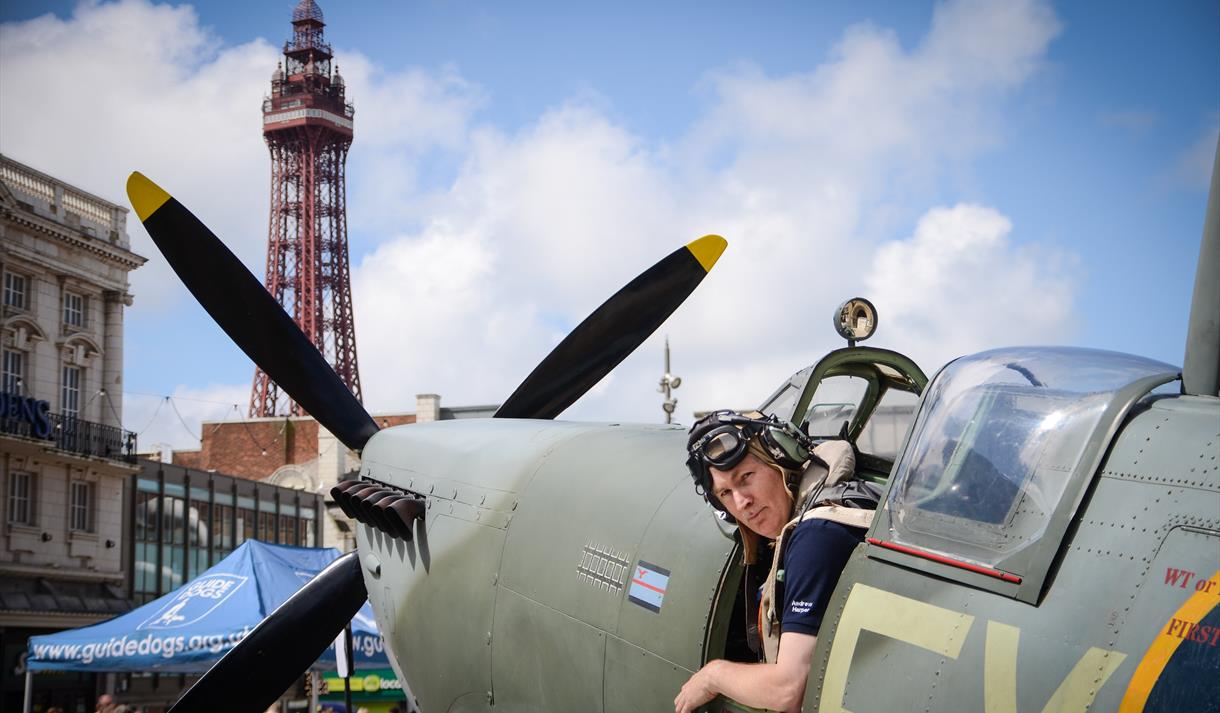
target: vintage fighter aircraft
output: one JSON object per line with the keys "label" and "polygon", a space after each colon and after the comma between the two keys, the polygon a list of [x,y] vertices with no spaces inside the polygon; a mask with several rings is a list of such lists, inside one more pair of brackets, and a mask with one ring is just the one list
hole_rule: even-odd
{"label": "vintage fighter aircraft", "polygon": [[[860,449],[859,476],[887,484],[882,506],[838,584],[817,644],[804,701],[805,711],[1216,711],[1220,705],[1220,206],[1220,180],[1214,174],[1195,287],[1184,369],[1110,352],[1059,348],[1004,348],[954,360],[928,381],[916,364],[898,353],[854,345],[877,321],[866,302],[851,303],[839,316],[848,345],[791,378],[762,406],[821,436],[846,436]],[[640,343],[691,291],[725,246],[720,238],[706,237],[666,258],[620,291],[572,332],[489,420],[421,424],[380,430],[260,284],[192,214],[148,179],[134,173],[127,187],[134,207],[158,246],[200,302],[259,366],[363,459],[358,478],[335,488],[337,502],[358,521],[358,550],[341,558],[268,618],[181,698],[173,711],[264,710],[327,646],[368,596],[397,668],[425,711],[668,711],[682,682],[710,658],[742,658],[742,569],[733,532],[694,492],[684,466],[685,433],[680,427],[550,421]],[[716,700],[710,710],[747,710],[732,701]],[[910,412],[909,426],[893,415]]]}

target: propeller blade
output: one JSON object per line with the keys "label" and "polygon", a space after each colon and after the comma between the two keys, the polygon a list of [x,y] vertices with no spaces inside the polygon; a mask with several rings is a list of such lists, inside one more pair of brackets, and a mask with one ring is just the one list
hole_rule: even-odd
{"label": "propeller blade", "polygon": [[552,419],[577,400],[632,352],[685,300],[711,269],[727,245],[727,241],[717,235],[707,235],[675,251],[634,279],[604,303],[571,332],[533,371],[495,413],[495,417]]}
{"label": "propeller blade", "polygon": [[131,204],[161,252],[196,299],[236,344],[309,414],[351,449],[359,451],[378,428],[364,408],[278,302],[217,237],[183,205],[138,171],[128,178],[127,191]]}
{"label": "propeller blade", "polygon": [[281,605],[220,660],[171,707],[171,713],[211,713],[215,711],[245,711],[261,713],[280,697],[307,668],[320,656],[358,611],[368,597],[357,553],[352,552],[337,559]]}

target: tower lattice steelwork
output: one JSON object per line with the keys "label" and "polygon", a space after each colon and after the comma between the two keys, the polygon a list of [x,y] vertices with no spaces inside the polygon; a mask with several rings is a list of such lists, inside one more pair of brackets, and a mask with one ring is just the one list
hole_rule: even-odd
{"label": "tower lattice steelwork", "polygon": [[[269,233],[265,285],[324,356],[356,397],[361,398],[350,289],[345,198],[345,161],[353,136],[353,106],[345,100],[345,86],[336,66],[332,68],[332,48],[324,41],[322,12],[314,0],[301,0],[293,11],[293,37],[285,45],[283,62],[272,77],[271,95],[263,102],[263,129],[272,164]],[[301,413],[298,405],[280,391],[260,368],[255,371],[250,407],[251,417]]]}

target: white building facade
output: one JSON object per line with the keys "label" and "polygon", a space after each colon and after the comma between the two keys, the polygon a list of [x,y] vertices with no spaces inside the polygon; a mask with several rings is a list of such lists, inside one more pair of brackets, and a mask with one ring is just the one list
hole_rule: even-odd
{"label": "white building facade", "polygon": [[[21,664],[7,659],[29,635],[89,624],[110,617],[130,606],[123,516],[128,500],[124,490],[136,469],[134,435],[122,430],[123,310],[132,303],[127,275],[146,261],[131,251],[126,229],[127,210],[6,157],[0,155],[0,494],[4,527],[0,531],[0,639],[4,643],[6,675]],[[94,692],[62,690],[54,703],[74,705],[80,696]],[[16,677],[6,676],[1,696],[10,703],[9,683]]]}

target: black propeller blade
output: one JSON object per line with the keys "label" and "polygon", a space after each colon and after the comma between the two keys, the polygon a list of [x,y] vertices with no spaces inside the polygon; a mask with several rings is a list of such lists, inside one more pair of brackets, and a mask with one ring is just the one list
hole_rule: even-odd
{"label": "black propeller blade", "polygon": [[280,697],[307,668],[320,656],[358,611],[368,597],[357,553],[353,552],[340,557],[284,602],[220,660],[171,707],[171,713],[210,713],[221,711],[261,713]]}
{"label": "black propeller blade", "polygon": [[604,303],[571,332],[533,371],[495,413],[495,417],[552,419],[577,400],[641,344],[686,299],[715,263],[728,243],[720,236],[708,235],[676,250],[633,280]]}
{"label": "black propeller blade", "polygon": [[379,428],[306,336],[265,288],[208,228],[174,198],[139,172],[132,172],[127,184],[129,199],[159,249],[196,299],[238,346],[308,413],[352,450],[359,450]]}

